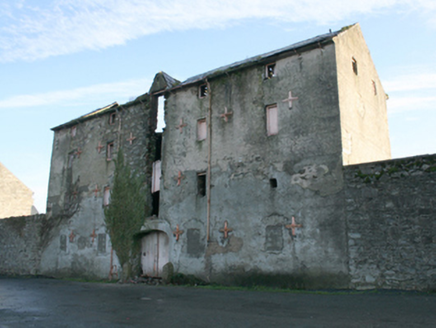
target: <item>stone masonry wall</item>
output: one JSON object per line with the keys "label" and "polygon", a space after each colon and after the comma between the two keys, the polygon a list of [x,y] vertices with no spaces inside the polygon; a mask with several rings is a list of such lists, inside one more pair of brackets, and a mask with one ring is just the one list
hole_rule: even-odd
{"label": "stone masonry wall", "polygon": [[345,193],[348,234],[349,267],[351,288],[364,289],[373,288],[436,290],[436,155],[422,156],[356,165],[345,167],[345,181],[347,185]]}
{"label": "stone masonry wall", "polygon": [[14,217],[0,220],[0,274],[5,275],[20,275],[37,274],[40,260],[41,236],[45,219],[45,215],[35,215],[31,216]]}

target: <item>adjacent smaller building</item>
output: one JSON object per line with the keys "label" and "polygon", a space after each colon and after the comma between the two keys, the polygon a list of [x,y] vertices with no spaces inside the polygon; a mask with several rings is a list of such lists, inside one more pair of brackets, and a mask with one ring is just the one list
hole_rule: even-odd
{"label": "adjacent smaller building", "polygon": [[37,210],[33,205],[33,192],[21,181],[0,162],[0,219],[3,218],[37,214]]}

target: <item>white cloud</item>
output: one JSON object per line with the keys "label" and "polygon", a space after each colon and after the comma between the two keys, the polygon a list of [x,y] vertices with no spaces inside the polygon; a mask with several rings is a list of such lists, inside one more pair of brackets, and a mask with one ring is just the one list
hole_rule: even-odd
{"label": "white cloud", "polygon": [[383,86],[388,93],[393,92],[403,91],[407,91],[433,89],[436,91],[436,73],[425,73],[420,72],[416,73],[411,73],[395,77],[390,80],[383,82]]}
{"label": "white cloud", "polygon": [[[272,0],[268,1],[258,0],[219,0],[207,2],[203,0],[168,0],[164,1],[148,0],[54,0],[47,6],[30,5],[24,1],[16,2],[11,0],[10,4],[0,4],[0,62],[23,60],[29,61],[53,56],[78,52],[87,49],[100,49],[122,44],[130,40],[146,35],[164,31],[195,29],[204,29],[229,26],[245,19],[254,19],[267,18],[275,21],[296,22],[312,22],[316,24],[325,24],[339,21],[355,14],[367,14],[384,10],[414,10],[427,14],[436,12],[434,0],[372,0],[360,1],[338,0]],[[429,19],[434,16],[428,15]]]}
{"label": "white cloud", "polygon": [[434,110],[436,102],[436,97],[428,96],[425,97],[421,96],[400,96],[396,97],[391,97],[387,102],[388,114],[394,114],[403,113],[408,111],[427,110]]}
{"label": "white cloud", "polygon": [[61,104],[72,101],[79,102],[90,97],[97,98],[104,95],[110,95],[113,99],[113,101],[121,101],[121,99],[127,99],[133,96],[137,96],[146,92],[151,84],[151,80],[147,79],[137,79],[133,80],[115,83],[108,83],[100,84],[68,90],[55,91],[46,93],[42,93],[30,95],[18,95],[0,101],[0,109],[4,108],[9,109],[14,108],[39,106],[48,105]]}

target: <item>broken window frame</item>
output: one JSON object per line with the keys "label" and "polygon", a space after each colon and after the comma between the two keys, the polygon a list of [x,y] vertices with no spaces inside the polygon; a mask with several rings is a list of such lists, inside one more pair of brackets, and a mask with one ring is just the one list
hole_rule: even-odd
{"label": "broken window frame", "polygon": [[202,141],[207,139],[207,123],[206,118],[202,118],[197,120],[197,141]]}
{"label": "broken window frame", "polygon": [[198,96],[200,99],[205,98],[207,97],[208,93],[208,88],[206,83],[199,85],[198,92]]}
{"label": "broken window frame", "polygon": [[116,120],[116,112],[114,112],[110,114],[109,119],[109,125],[114,125]]}
{"label": "broken window frame", "polygon": [[207,186],[206,181],[207,178],[206,171],[201,171],[203,172],[197,172],[197,195],[200,197],[205,197],[206,195],[206,190]]}
{"label": "broken window frame", "polygon": [[276,76],[275,71],[276,65],[275,61],[274,63],[267,64],[265,67],[265,79],[270,79]]}
{"label": "broken window frame", "polygon": [[106,160],[108,161],[112,161],[113,157],[114,149],[114,141],[111,141],[107,143],[106,150]]}
{"label": "broken window frame", "polygon": [[266,106],[266,124],[267,136],[270,136],[277,135],[279,131],[278,122],[278,108],[277,104],[271,104],[273,105]]}

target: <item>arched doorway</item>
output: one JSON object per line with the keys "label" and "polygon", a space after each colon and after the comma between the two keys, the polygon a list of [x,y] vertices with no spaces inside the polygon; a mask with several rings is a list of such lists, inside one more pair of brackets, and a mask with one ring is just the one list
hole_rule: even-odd
{"label": "arched doorway", "polygon": [[166,233],[159,231],[152,231],[144,236],[142,239],[141,256],[141,263],[143,274],[153,277],[160,277],[162,273],[162,269],[165,264],[169,262],[169,239]]}

